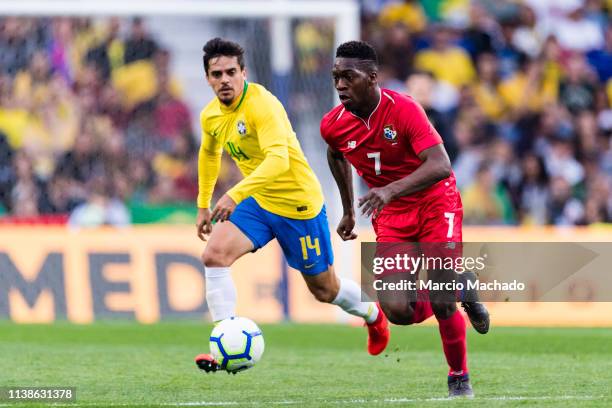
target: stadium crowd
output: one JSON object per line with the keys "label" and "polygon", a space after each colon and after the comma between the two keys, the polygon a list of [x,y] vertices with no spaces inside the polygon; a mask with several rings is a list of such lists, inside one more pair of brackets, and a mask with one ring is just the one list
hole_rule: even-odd
{"label": "stadium crowd", "polygon": [[126,225],[130,223],[129,205],[193,202],[197,195],[197,141],[192,128],[192,112],[182,100],[180,85],[169,70],[170,54],[150,35],[141,19],[125,20],[110,18],[98,25],[85,18],[27,18],[7,17],[0,20],[0,210],[5,213],[2,222],[67,222],[77,225]]}
{"label": "stadium crowd", "polygon": [[612,109],[612,3],[599,0],[530,0],[514,1],[408,0],[404,1],[364,1],[363,37],[378,48],[382,66],[381,74],[384,86],[409,93],[425,107],[429,117],[444,138],[462,194],[466,224],[523,224],[590,225],[612,221]]}
{"label": "stadium crowd", "polygon": [[[362,37],[377,47],[381,63],[380,78],[383,86],[409,93],[420,102],[445,140],[462,193],[466,224],[525,224],[588,225],[612,222],[612,43],[611,2],[602,0],[442,0],[362,1]],[[194,113],[181,98],[181,85],[170,71],[170,52],[161,46],[140,19],[126,20],[110,18],[100,25],[83,18],[27,18],[7,17],[0,19],[0,210],[4,213],[0,221],[13,222],[30,219],[68,222],[76,225],[129,224],[131,204],[153,205],[180,202],[194,203],[197,192],[197,132],[192,127]],[[296,51],[302,58],[298,68],[314,75],[328,76],[333,46],[332,33],[322,21],[305,21],[296,26]],[[218,192],[233,184],[237,177],[234,166],[223,166]]]}

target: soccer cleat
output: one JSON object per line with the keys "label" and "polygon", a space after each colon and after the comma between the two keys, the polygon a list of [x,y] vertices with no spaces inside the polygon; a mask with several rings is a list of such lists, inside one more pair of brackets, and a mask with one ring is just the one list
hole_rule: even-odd
{"label": "soccer cleat", "polygon": [[366,324],[368,331],[368,337],[367,348],[370,355],[379,355],[386,347],[389,341],[390,337],[389,323],[379,304],[375,303],[378,310],[378,316],[374,322]]}
{"label": "soccer cleat", "polygon": [[481,334],[485,334],[489,331],[490,323],[490,319],[488,311],[482,303],[478,302],[462,302],[461,305],[468,317],[473,327],[477,332]]}
{"label": "soccer cleat", "polygon": [[448,386],[449,398],[473,398],[474,396],[473,390],[471,386],[468,374],[462,374],[458,375],[448,375]]}
{"label": "soccer cleat", "polygon": [[208,354],[200,354],[195,357],[195,362],[199,369],[205,371],[206,373],[213,372],[220,370],[220,366],[216,360],[214,359],[212,355]]}

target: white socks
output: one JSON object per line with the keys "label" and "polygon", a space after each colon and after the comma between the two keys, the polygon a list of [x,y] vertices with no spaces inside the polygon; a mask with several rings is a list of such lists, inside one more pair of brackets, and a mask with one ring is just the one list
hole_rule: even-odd
{"label": "white socks", "polygon": [[375,303],[370,301],[364,302],[361,297],[362,292],[358,284],[352,280],[341,278],[339,278],[340,287],[336,297],[331,303],[337,305],[350,314],[361,317],[368,323],[373,323],[378,316],[378,309]]}
{"label": "white socks", "polygon": [[[235,287],[230,272],[230,267],[205,267],[206,285],[206,298],[213,322],[220,321],[230,317],[235,316],[235,309],[237,296]],[[378,316],[378,309],[375,303],[370,301],[362,301],[361,297],[362,293],[360,287],[353,281],[348,279],[340,278],[340,285],[338,293],[332,304],[337,305],[350,314],[361,317],[368,323],[373,323]]]}
{"label": "white socks", "polygon": [[236,291],[230,272],[230,267],[209,267],[205,266],[206,288],[206,298],[213,322],[215,322],[223,320],[230,317],[235,316],[235,308],[237,296]]}

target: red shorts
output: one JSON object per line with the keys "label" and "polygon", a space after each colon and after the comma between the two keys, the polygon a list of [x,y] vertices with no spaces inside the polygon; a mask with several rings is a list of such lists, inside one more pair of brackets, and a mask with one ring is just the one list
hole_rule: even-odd
{"label": "red shorts", "polygon": [[[451,195],[439,196],[428,202],[408,208],[401,212],[382,212],[372,219],[373,226],[377,237],[376,257],[394,257],[398,254],[418,257],[422,254],[428,257],[455,258],[462,256],[462,225],[463,211],[460,195],[456,193]],[[392,270],[387,270],[380,276],[388,276],[399,272]],[[407,244],[405,243],[421,243],[419,244]],[[431,243],[430,245],[422,243]]]}
{"label": "red shorts", "polygon": [[443,195],[435,197],[430,200],[398,211],[389,212],[383,211],[371,219],[378,242],[433,242],[437,243],[448,242],[462,242],[462,226],[463,210],[460,196],[457,192],[449,195]]}

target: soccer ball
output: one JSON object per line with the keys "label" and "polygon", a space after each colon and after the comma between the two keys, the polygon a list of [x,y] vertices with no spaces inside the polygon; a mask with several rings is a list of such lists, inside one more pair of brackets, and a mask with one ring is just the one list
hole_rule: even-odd
{"label": "soccer ball", "polygon": [[233,373],[251,368],[260,360],[264,350],[264,341],[262,333],[258,326],[250,319],[242,317],[232,317],[219,322],[214,328],[210,337],[210,347],[211,353],[221,368]]}

